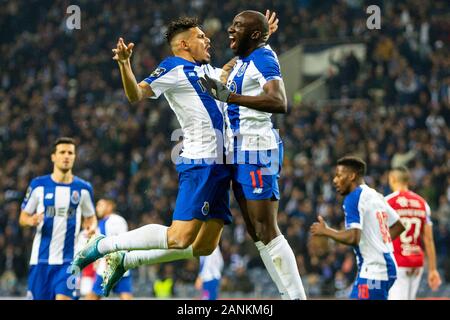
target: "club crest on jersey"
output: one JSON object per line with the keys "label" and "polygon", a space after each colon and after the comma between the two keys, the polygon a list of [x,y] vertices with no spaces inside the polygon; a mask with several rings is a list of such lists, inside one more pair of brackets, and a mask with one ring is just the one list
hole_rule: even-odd
{"label": "club crest on jersey", "polygon": [[80,200],[80,196],[78,191],[77,190],[73,190],[75,191],[72,191],[71,198],[71,202],[74,204],[78,204]]}
{"label": "club crest on jersey", "polygon": [[208,216],[210,205],[209,207],[209,202],[207,202],[205,201],[203,206],[201,210],[202,210],[202,214],[206,216],[207,214]]}
{"label": "club crest on jersey", "polygon": [[166,71],[166,69],[161,67],[159,67],[153,71],[150,76],[153,77],[159,77],[162,73]]}
{"label": "club crest on jersey", "polygon": [[231,81],[228,86],[229,90],[234,93],[236,93],[237,89],[237,85],[235,81]]}
{"label": "club crest on jersey", "polygon": [[241,77],[244,73],[248,64],[246,61],[239,69],[236,75],[236,77]]}

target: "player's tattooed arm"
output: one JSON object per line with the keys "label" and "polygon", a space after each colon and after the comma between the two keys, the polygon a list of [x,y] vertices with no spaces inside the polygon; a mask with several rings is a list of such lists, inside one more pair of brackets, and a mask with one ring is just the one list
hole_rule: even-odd
{"label": "player's tattooed arm", "polygon": [[354,228],[346,230],[336,230],[329,227],[321,216],[318,216],[318,221],[311,226],[310,231],[313,236],[323,236],[331,238],[336,241],[348,245],[355,246],[359,244],[361,234],[361,230]]}
{"label": "player's tattooed arm", "polygon": [[134,103],[150,97],[154,95],[153,91],[152,91],[150,86],[146,82],[141,82],[138,84],[135,77],[131,67],[130,58],[134,47],[134,43],[130,43],[127,45],[125,45],[123,38],[119,38],[116,48],[111,50],[114,54],[113,59],[117,61],[118,63],[125,92],[128,99],[131,103]]}

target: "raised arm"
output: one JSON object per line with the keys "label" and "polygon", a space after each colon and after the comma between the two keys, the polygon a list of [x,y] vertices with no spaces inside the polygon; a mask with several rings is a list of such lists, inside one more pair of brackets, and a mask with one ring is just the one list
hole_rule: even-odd
{"label": "raised arm", "polygon": [[134,75],[131,67],[130,58],[132,54],[132,50],[134,47],[134,43],[132,43],[125,45],[123,38],[119,38],[116,49],[112,49],[114,54],[113,59],[117,61],[119,66],[122,81],[125,91],[127,97],[130,103],[134,103],[150,97],[154,95],[153,91],[149,85],[143,81],[138,84]]}

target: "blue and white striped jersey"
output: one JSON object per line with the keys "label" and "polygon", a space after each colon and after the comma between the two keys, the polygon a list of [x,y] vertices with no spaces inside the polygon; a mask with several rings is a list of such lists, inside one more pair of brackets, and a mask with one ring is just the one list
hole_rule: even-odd
{"label": "blue and white striped jersey", "polygon": [[[271,150],[278,148],[279,140],[278,134],[273,129],[273,125],[271,119],[272,114],[233,104],[226,105],[227,137],[228,141],[232,140],[234,145],[234,151],[248,151]],[[227,86],[232,92],[243,95],[253,96],[257,96],[264,93],[263,87],[269,80],[281,80],[281,73],[278,59],[276,53],[267,45],[253,51],[250,55],[244,58],[239,58],[228,78],[227,82]],[[233,135],[236,139],[232,139]]]}
{"label": "blue and white striped jersey", "polygon": [[346,229],[351,229],[355,228],[361,230],[361,236],[359,245],[352,248],[355,252],[358,264],[359,276],[363,278],[378,280],[388,280],[392,275],[388,273],[396,270],[396,264],[393,253],[393,247],[389,231],[389,229],[399,218],[398,214],[389,205],[382,195],[375,190],[364,184],[363,183],[345,197],[343,207],[345,214],[345,225]]}
{"label": "blue and white striped jersey", "polygon": [[[155,95],[151,98],[157,98],[163,93],[180,124],[184,136],[183,145],[181,156],[191,159],[204,159],[215,158],[222,155],[223,151],[223,137],[224,127],[223,104],[210,96],[206,91],[203,90],[198,79],[206,74],[212,78],[219,79],[222,70],[211,66],[207,64],[203,65],[191,62],[180,57],[173,56],[163,60],[155,71],[148,77],[144,81],[149,84]],[[221,134],[216,136],[216,129]]]}
{"label": "blue and white striped jersey", "polygon": [[203,282],[214,280],[221,280],[222,271],[224,264],[223,258],[219,247],[218,245],[211,255],[207,256],[200,256],[200,269],[199,276]]}
{"label": "blue and white striped jersey", "polygon": [[44,213],[44,219],[37,227],[32,249],[30,261],[30,265],[42,264],[59,265],[73,261],[76,240],[80,230],[81,222],[81,216],[88,217],[95,215],[93,193],[92,186],[87,182],[75,176],[72,183],[68,184],[58,183],[53,180],[50,175],[34,178],[31,182],[24,200],[21,207],[23,211],[31,215],[38,213]]}

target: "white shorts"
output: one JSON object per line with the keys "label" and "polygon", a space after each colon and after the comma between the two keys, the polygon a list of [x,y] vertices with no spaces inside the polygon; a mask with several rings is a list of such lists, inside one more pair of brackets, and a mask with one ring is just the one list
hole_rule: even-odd
{"label": "white shorts", "polygon": [[83,276],[82,278],[81,276],[80,287],[80,293],[83,297],[84,296],[91,292],[94,284],[95,277],[93,278],[94,277]]}
{"label": "white shorts", "polygon": [[393,285],[389,291],[388,300],[415,300],[420,283],[423,274],[424,268],[422,267],[413,268],[407,267],[398,267],[397,274],[397,278]]}

